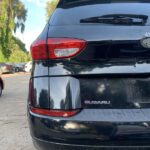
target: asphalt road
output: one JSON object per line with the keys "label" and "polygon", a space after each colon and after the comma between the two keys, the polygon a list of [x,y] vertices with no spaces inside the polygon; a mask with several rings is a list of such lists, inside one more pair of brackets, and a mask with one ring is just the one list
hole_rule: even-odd
{"label": "asphalt road", "polygon": [[28,87],[29,75],[20,75],[16,76],[7,78],[4,78],[5,84],[5,91],[4,89],[3,95],[0,99],[0,150],[35,150],[34,146],[33,148],[32,142],[29,131],[28,126],[26,111],[26,105],[27,99]]}

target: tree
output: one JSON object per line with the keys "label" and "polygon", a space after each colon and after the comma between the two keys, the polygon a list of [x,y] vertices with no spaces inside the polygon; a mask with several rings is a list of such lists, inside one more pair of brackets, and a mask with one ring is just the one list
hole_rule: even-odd
{"label": "tree", "polygon": [[59,1],[60,0],[50,0],[52,1],[48,1],[46,4],[46,14],[47,20],[49,17],[50,16],[51,16],[57,5]]}
{"label": "tree", "polygon": [[21,29],[21,32],[23,32],[25,28],[25,23],[27,15],[27,10],[25,8],[24,4],[19,0],[1,0],[0,3],[0,50],[5,58],[8,60],[12,52],[11,47],[12,49],[12,45],[11,45],[13,38],[13,31],[15,31],[15,33],[17,29]]}
{"label": "tree", "polygon": [[15,23],[14,30],[15,32],[19,27],[21,30],[22,33],[25,29],[25,23],[27,15],[27,10],[25,8],[24,4],[19,0],[14,0],[13,7],[14,12],[13,13],[13,17],[15,22],[13,23]]}
{"label": "tree", "polygon": [[12,38],[12,42],[13,41],[15,45],[14,44],[11,49],[13,50],[15,47],[16,44],[17,45],[19,50],[26,52],[27,52],[27,50],[24,43],[19,39],[13,36]]}
{"label": "tree", "polygon": [[9,59],[9,61],[14,63],[19,62],[26,62],[31,60],[29,54],[26,52],[20,51],[16,51],[14,52],[13,52]]}
{"label": "tree", "polygon": [[[25,8],[24,4],[19,0],[5,0],[7,4],[7,8],[6,6],[7,11],[7,15],[6,28],[9,29],[9,26],[13,27],[14,29],[15,32],[18,28],[21,28],[21,32],[23,32],[25,28],[25,23],[27,15],[27,10]],[[13,25],[11,26],[11,20],[12,22]]]}
{"label": "tree", "polygon": [[6,10],[7,5],[7,1],[3,0],[1,0],[0,3],[0,49],[1,53],[0,54],[1,54],[1,58],[6,56],[7,52],[8,54],[7,50],[5,51],[7,43],[6,45],[6,27],[7,13],[7,8]]}

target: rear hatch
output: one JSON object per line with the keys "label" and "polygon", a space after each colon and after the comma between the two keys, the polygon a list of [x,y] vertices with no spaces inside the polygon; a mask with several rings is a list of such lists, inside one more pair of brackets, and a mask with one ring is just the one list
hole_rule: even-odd
{"label": "rear hatch", "polygon": [[[71,138],[85,140],[85,144],[89,144],[86,139],[92,139],[94,144],[96,138],[101,141],[109,138],[114,140],[117,145],[121,144],[118,140],[130,140],[130,145],[132,145],[133,139],[145,139],[149,138],[149,117],[150,99],[150,11],[150,3],[147,1],[122,1],[122,3],[112,0],[61,0],[44,31],[32,47],[32,56],[34,60],[33,65],[32,79],[30,85],[29,100],[33,108],[31,111],[45,116],[56,117],[52,126],[47,122],[47,127],[51,127],[54,126],[54,130],[48,128],[48,133],[52,130],[56,134],[49,134],[61,139],[68,139],[69,135],[75,135]],[[72,126],[68,130],[63,129],[64,132],[63,137],[59,134],[63,126],[58,127],[54,125],[58,123],[67,121],[70,122],[77,122],[82,123],[81,128],[87,125],[89,130],[73,130]],[[64,56],[69,54],[78,49],[71,46],[79,46],[82,50],[74,55]],[[48,27],[48,41],[39,41],[39,39],[45,37],[45,33]],[[111,144],[106,142],[107,146]],[[46,135],[48,134],[44,131]]]}
{"label": "rear hatch", "polygon": [[[57,99],[60,103],[63,98],[67,103],[67,97],[72,97],[66,93],[70,90],[66,87],[69,83],[71,87],[76,83],[75,87],[80,89],[79,93],[81,101],[82,108],[109,108],[118,109],[123,108],[127,109],[134,108],[146,108],[150,106],[150,75],[149,77],[150,69],[150,64],[149,60],[150,56],[150,45],[143,46],[143,39],[149,39],[150,35],[150,4],[146,1],[125,1],[121,3],[117,1],[102,1],[98,0],[72,1],[61,1],[61,2],[51,18],[50,23],[48,38],[58,38],[63,37],[81,39],[87,41],[86,48],[81,53],[74,57],[67,59],[61,59],[53,60],[49,68],[49,75],[52,76],[55,83],[60,83],[59,76],[65,76],[63,80],[60,84],[55,84],[55,88],[58,88],[61,91],[66,92],[63,97],[59,98],[57,96],[57,91],[53,90],[54,88],[50,88],[51,97],[51,101],[54,107],[51,104],[51,108],[60,109],[61,107],[56,104],[55,106],[52,100],[57,98]],[[72,78],[65,81],[68,76],[73,76],[74,83],[72,83]],[[71,106],[67,106],[63,108],[68,108]]]}

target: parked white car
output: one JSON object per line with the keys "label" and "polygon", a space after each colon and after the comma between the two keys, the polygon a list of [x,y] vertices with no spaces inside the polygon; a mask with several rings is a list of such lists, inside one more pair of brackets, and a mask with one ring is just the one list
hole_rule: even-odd
{"label": "parked white car", "polygon": [[31,72],[32,68],[32,61],[28,62],[25,66],[24,71],[27,72]]}

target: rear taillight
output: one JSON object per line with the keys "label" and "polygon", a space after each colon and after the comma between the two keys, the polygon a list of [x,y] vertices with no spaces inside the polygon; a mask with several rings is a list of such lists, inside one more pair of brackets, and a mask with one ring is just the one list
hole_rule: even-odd
{"label": "rear taillight", "polygon": [[48,39],[48,44],[49,58],[53,59],[62,58],[68,58],[76,56],[78,54],[85,48],[86,42],[82,40],[77,39],[63,38],[55,38],[51,39]]}
{"label": "rear taillight", "polygon": [[66,38],[50,38],[46,41],[36,41],[36,42],[32,44],[31,48],[31,52],[33,60],[39,60],[52,59],[69,58],[73,57],[80,53],[85,47],[86,45],[86,41],[78,39]]}
{"label": "rear taillight", "polygon": [[80,112],[80,109],[67,111],[68,110],[64,111],[66,110],[49,110],[45,109],[37,108],[30,107],[30,111],[33,113],[40,115],[54,117],[71,117],[75,115]]}
{"label": "rear taillight", "polygon": [[39,60],[39,59],[43,60],[48,59],[48,54],[47,50],[46,41],[36,41],[38,42],[34,42],[31,46],[31,51],[33,61],[34,60]]}

